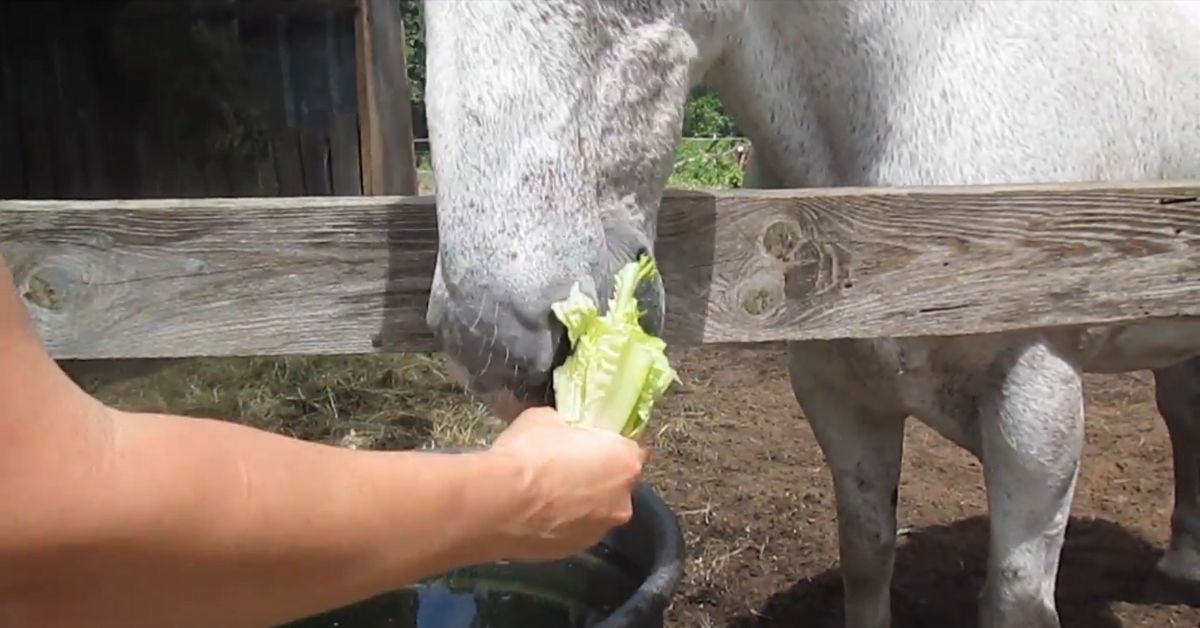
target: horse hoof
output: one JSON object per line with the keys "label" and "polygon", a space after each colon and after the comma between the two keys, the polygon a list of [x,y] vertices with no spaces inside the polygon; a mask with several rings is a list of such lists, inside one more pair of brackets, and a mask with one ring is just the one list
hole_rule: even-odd
{"label": "horse hoof", "polygon": [[1200,583],[1200,554],[1190,549],[1186,550],[1171,549],[1166,551],[1156,564],[1156,568],[1159,572],[1172,579],[1190,582]]}

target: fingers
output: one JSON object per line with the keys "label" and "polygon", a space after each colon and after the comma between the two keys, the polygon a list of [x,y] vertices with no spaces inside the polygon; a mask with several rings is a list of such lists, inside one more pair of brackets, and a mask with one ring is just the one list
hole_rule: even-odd
{"label": "fingers", "polygon": [[538,406],[536,407],[528,408],[519,413],[511,422],[534,425],[567,425],[566,421],[553,408],[545,406]]}
{"label": "fingers", "polygon": [[576,551],[596,541],[614,527],[627,523],[633,516],[633,491],[652,452],[649,447],[612,431],[568,423],[554,408],[544,406],[524,409],[495,442],[492,449],[509,457],[525,470],[527,502],[520,510],[526,514],[513,523],[525,555],[543,556],[547,553]]}
{"label": "fingers", "polygon": [[652,457],[653,449],[648,446],[643,445],[639,447],[642,457],[641,461],[643,466],[647,464]]}
{"label": "fingers", "polygon": [[524,428],[529,428],[545,426],[557,426],[589,433],[598,439],[607,439],[611,442],[619,442],[623,448],[632,453],[636,449],[636,457],[640,468],[649,462],[652,455],[652,448],[636,440],[625,437],[613,431],[586,425],[574,425],[567,423],[555,409],[547,406],[539,406],[526,409],[514,419],[514,426],[518,423]]}

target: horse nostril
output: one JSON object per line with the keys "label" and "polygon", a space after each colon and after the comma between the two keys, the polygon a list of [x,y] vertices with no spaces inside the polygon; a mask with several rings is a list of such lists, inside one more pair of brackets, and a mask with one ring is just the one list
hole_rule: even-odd
{"label": "horse nostril", "polygon": [[647,247],[643,246],[639,246],[636,250],[634,256],[634,260],[640,260],[644,256],[649,256],[649,251]]}

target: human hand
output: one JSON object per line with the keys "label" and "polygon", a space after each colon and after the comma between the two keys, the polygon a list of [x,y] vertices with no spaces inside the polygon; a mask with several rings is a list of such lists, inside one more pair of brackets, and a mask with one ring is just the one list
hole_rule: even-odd
{"label": "human hand", "polygon": [[650,453],[634,441],[608,431],[569,425],[551,408],[540,407],[523,411],[498,438],[490,451],[494,455],[503,457],[516,466],[519,485],[515,493],[520,501],[511,520],[503,522],[506,556],[513,559],[546,560],[562,558],[592,546],[613,528],[627,522],[632,516],[632,490]]}

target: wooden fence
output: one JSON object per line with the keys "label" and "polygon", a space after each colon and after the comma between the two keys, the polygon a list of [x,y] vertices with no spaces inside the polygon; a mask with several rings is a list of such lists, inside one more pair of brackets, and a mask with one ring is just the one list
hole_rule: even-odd
{"label": "wooden fence", "polygon": [[[85,200],[112,195],[109,188],[76,195],[39,187],[18,195],[0,187],[0,207],[0,249],[49,349],[58,359],[119,359],[436,350],[423,322],[438,241],[433,199],[416,196],[411,120],[402,104],[409,100],[403,57],[403,26],[394,0],[191,0],[193,11],[280,23],[283,17],[316,9],[354,18],[354,122],[361,142],[355,151],[333,147],[335,134],[316,139],[315,164],[283,166],[276,150],[266,176],[275,172],[281,184],[254,198],[184,198],[145,200]],[[1200,181],[958,188],[671,191],[662,202],[657,249],[668,297],[666,338],[675,345],[831,338],[979,334],[1037,327],[1109,323],[1151,318],[1200,317]],[[21,151],[0,153],[0,179],[18,156],[22,184],[54,181],[104,166],[95,145],[46,144],[25,128]],[[36,120],[37,92],[13,94],[13,63],[2,65],[5,91],[0,103],[0,122]],[[326,19],[327,71],[331,93],[344,93],[345,32]],[[327,188],[287,187],[282,172],[295,168],[329,175]],[[335,165],[340,153],[357,163],[357,190]],[[67,109],[59,128],[78,122],[87,137],[87,109]],[[153,19],[164,3],[143,3],[141,19]],[[310,93],[285,86],[263,92],[283,96]],[[35,200],[49,195],[84,200]],[[323,111],[338,119],[337,107]]]}
{"label": "wooden fence", "polygon": [[[968,188],[670,192],[663,203],[657,248],[668,296],[667,339],[674,344],[763,342],[788,339],[975,334],[1035,327],[1120,322],[1147,318],[1200,317],[1200,181],[1179,182]],[[437,242],[435,207],[429,197],[399,197],[0,202],[0,248],[51,352],[58,358],[125,358],[342,353],[435,349],[423,323]]]}

